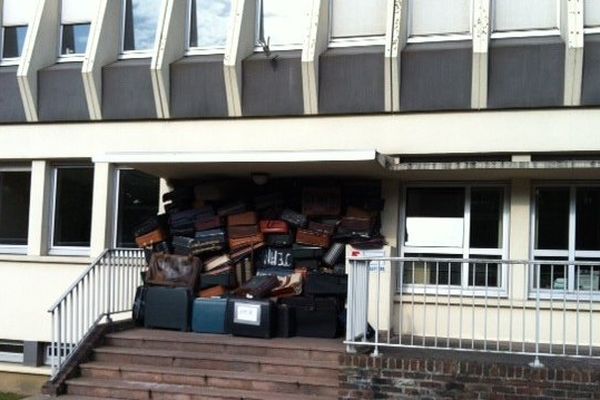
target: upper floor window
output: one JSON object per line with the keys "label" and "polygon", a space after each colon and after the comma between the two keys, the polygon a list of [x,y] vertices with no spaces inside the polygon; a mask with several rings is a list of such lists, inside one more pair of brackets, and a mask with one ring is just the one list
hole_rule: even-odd
{"label": "upper floor window", "polygon": [[[536,260],[550,261],[559,261],[555,263],[543,264],[535,271],[539,276],[540,289],[554,291],[558,291],[562,295],[564,291],[571,292],[577,291],[592,292],[596,296],[600,290],[600,185],[578,184],[574,185],[540,185],[535,190],[535,203],[533,220],[534,226],[532,230],[533,256]],[[532,289],[537,289],[537,276],[532,276]]]}
{"label": "upper floor window", "polygon": [[587,31],[593,30],[596,32],[600,32],[600,2],[597,0],[585,0],[584,5],[584,25]]}
{"label": "upper floor window", "polygon": [[331,18],[331,40],[332,44],[336,44],[347,43],[351,45],[363,43],[366,44],[383,44],[386,30],[387,4],[387,0],[372,0],[368,1],[360,0],[331,0],[331,8],[330,12]]}
{"label": "upper floor window", "polygon": [[312,2],[308,0],[258,0],[257,25],[256,45],[258,50],[266,48],[274,49],[301,48],[308,30],[308,16]]}
{"label": "upper floor window", "polygon": [[190,50],[214,50],[222,52],[225,48],[229,25],[230,25],[232,0],[190,0],[189,23],[189,41],[188,46]]}
{"label": "upper floor window", "polygon": [[122,52],[125,54],[133,54],[138,53],[145,55],[153,49],[155,42],[158,25],[159,16],[163,0],[124,0],[124,16],[123,35]]}
{"label": "upper floor window", "polygon": [[0,169],[0,252],[17,253],[25,253],[28,239],[29,205],[31,174],[29,170],[16,168],[14,169]]}
{"label": "upper floor window", "polygon": [[489,263],[437,262],[412,263],[405,265],[403,277],[403,287],[424,288],[428,285],[438,285],[450,290],[457,287],[476,289],[481,287],[496,288],[506,288],[505,267],[496,261],[507,256],[508,199],[506,187],[498,185],[456,185],[422,186],[406,187],[403,198],[402,225],[404,229],[401,251],[403,257],[489,260]]}
{"label": "upper floor window", "polygon": [[85,53],[89,36],[91,23],[97,10],[97,4],[96,0],[89,1],[73,0],[62,0],[61,17],[61,46],[60,53],[62,57],[66,57],[81,56]]}
{"label": "upper floor window", "polygon": [[492,37],[538,36],[559,34],[560,1],[556,0],[494,0],[492,11]]}
{"label": "upper floor window", "polygon": [[3,0],[2,13],[0,16],[2,24],[1,41],[1,57],[4,62],[18,61],[22,53],[29,24],[37,4],[37,0]]}
{"label": "upper floor window", "polygon": [[451,1],[443,0],[430,0],[426,1],[418,0],[411,0],[409,3],[409,14],[408,31],[409,41],[413,42],[428,41],[440,41],[469,39],[471,30],[472,20],[472,0],[455,0]]}

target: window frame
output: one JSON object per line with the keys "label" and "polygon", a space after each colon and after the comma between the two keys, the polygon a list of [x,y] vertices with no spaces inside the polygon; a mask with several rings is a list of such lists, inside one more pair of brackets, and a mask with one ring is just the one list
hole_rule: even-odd
{"label": "window frame", "polygon": [[[85,21],[73,23],[65,24],[64,25],[61,20],[60,28],[58,48],[58,54],[57,63],[80,62],[84,59],[87,52],[87,43],[86,46],[86,50],[82,53],[62,54],[62,50],[64,30],[65,25],[76,25],[89,24],[90,26],[89,34],[93,33],[92,32],[92,21]],[[90,39],[88,35],[88,45]]]}
{"label": "window frame", "polygon": [[425,35],[417,35],[411,36],[413,21],[412,13],[410,9],[411,3],[416,0],[407,1],[408,7],[407,14],[407,43],[432,43],[443,42],[466,41],[472,40],[473,36],[473,24],[474,0],[469,0],[469,31],[465,33],[433,34]]}
{"label": "window frame", "polygon": [[[28,244],[22,245],[15,245],[1,244],[0,242],[0,254],[6,255],[7,254],[12,254],[23,255],[27,254],[28,250]],[[30,172],[30,191],[31,189],[31,177],[31,166],[0,166],[0,172]],[[27,226],[29,227],[29,220]],[[27,241],[29,242],[29,237]],[[30,205],[27,206],[30,208]]]}
{"label": "window frame", "polygon": [[[333,0],[329,0],[328,48],[358,47],[369,46],[383,46],[386,44],[387,32],[387,20],[386,23],[386,32],[382,35],[357,36],[338,38],[333,38],[333,13],[334,11]],[[386,10],[386,19],[387,17],[387,8]]]}
{"label": "window frame", "polygon": [[[89,256],[91,249],[91,242],[89,246],[55,246],[54,242],[56,215],[56,209],[57,187],[58,181],[57,177],[59,169],[72,169],[87,168],[92,170],[93,174],[95,174],[95,166],[88,164],[82,163],[80,164],[56,164],[51,166],[50,179],[50,187],[51,189],[49,213],[50,211],[50,225],[48,231],[48,255],[55,256]],[[92,189],[92,200],[94,194]],[[91,239],[91,231],[90,233],[90,241]],[[90,219],[93,217],[90,214]]]}
{"label": "window frame", "polygon": [[595,25],[586,25],[585,22],[585,15],[586,13],[585,4],[588,0],[584,0],[583,7],[584,5],[584,34],[593,34],[600,33],[600,23],[599,23]]}
{"label": "window frame", "polygon": [[[188,0],[188,4],[186,18],[186,27],[185,31],[186,45],[186,49],[185,56],[208,55],[220,55],[225,53],[226,49],[226,44],[222,47],[200,47],[202,46],[192,47],[190,46],[191,30],[191,18],[193,17],[192,12],[192,2],[195,0]],[[230,19],[229,23],[231,24],[232,15],[230,14]],[[231,5],[233,9],[233,0],[232,0]],[[227,36],[229,36],[229,32],[227,32]]]}
{"label": "window frame", "polygon": [[[536,258],[553,259],[568,263],[567,270],[567,289],[541,288],[535,288],[536,274],[535,268],[530,268],[528,275],[529,280],[528,289],[529,298],[535,298],[539,290],[540,297],[544,299],[552,299],[556,298],[569,300],[590,299],[600,302],[600,291],[586,290],[576,290],[575,282],[577,258],[597,259],[600,267],[600,250],[576,250],[577,209],[577,188],[600,188],[600,182],[594,181],[587,182],[583,181],[569,182],[565,181],[545,182],[536,182],[532,184],[530,206],[530,255],[535,264]],[[545,250],[536,249],[537,198],[536,193],[538,188],[565,188],[569,190],[569,220],[568,245],[566,250],[551,249]]]}
{"label": "window frame", "polygon": [[18,57],[11,57],[3,58],[5,32],[6,28],[10,28],[27,27],[27,33],[26,33],[24,45],[27,40],[27,36],[29,33],[29,24],[26,25],[2,25],[0,31],[0,66],[12,66],[19,65],[22,58],[22,54]]}
{"label": "window frame", "polygon": [[[507,260],[509,256],[510,232],[510,184],[503,182],[416,182],[403,185],[400,190],[400,203],[398,231],[398,240],[399,256],[404,259],[413,257],[405,254],[418,253],[439,254],[439,258],[447,258],[446,255],[459,255],[461,259],[478,259],[488,256],[495,256],[502,260]],[[463,230],[463,248],[445,247],[421,247],[405,246],[404,241],[405,236],[407,201],[407,190],[414,188],[447,188],[450,187],[459,187],[465,189],[465,196]],[[471,192],[473,188],[501,188],[503,192],[502,229],[502,246],[497,249],[471,248],[469,242],[471,205]],[[458,296],[467,295],[478,297],[508,297],[508,277],[509,269],[506,265],[499,263],[499,275],[500,285],[492,287],[469,285],[469,270],[470,264],[463,262],[461,266],[461,286],[451,285],[448,290],[448,285],[422,284],[402,283],[402,293],[425,294],[438,294]],[[494,264],[494,260],[490,258],[490,264]],[[404,279],[400,273],[398,279]]]}
{"label": "window frame", "polygon": [[490,39],[518,38],[537,37],[541,37],[560,36],[561,16],[561,4],[560,0],[554,0],[556,4],[557,12],[556,26],[554,28],[544,29],[528,29],[522,30],[500,31],[495,31],[495,4],[497,0],[492,0],[490,7]]}
{"label": "window frame", "polygon": [[[113,248],[117,248],[118,228],[118,223],[120,208],[120,204],[119,199],[120,193],[121,171],[136,171],[136,169],[134,168],[123,166],[118,166],[114,168],[113,191],[113,214],[111,220],[111,225],[110,229],[111,235],[110,243]],[[159,190],[157,193],[157,205],[160,209],[160,182],[159,184]],[[138,170],[137,170],[139,172],[143,172]]]}
{"label": "window frame", "polygon": [[[152,48],[140,50],[141,49],[131,50],[125,50],[125,40],[126,12],[126,8],[127,0],[121,0],[122,4],[120,35],[120,44],[119,51],[118,60],[131,59],[137,59],[152,58],[156,48],[157,44],[157,36],[159,32],[159,25],[161,18],[159,13],[159,15],[156,28],[154,42]],[[164,0],[159,0],[161,4],[161,7],[164,6]]]}
{"label": "window frame", "polygon": [[[263,9],[262,5],[264,0],[257,0],[257,9],[255,19],[255,25],[254,52],[257,53],[264,53],[264,49],[258,44],[260,37],[260,32],[261,26],[264,22],[262,13]],[[302,43],[296,44],[281,44],[269,45],[269,51],[286,51],[301,50],[304,46],[304,39]],[[305,35],[309,32],[305,32]],[[264,38],[266,41],[267,37]]]}

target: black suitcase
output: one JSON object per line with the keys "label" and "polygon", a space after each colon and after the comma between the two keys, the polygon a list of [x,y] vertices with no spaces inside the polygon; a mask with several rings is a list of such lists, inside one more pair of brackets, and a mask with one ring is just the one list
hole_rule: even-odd
{"label": "black suitcase", "polygon": [[296,335],[296,309],[285,304],[279,304],[277,307],[277,329],[276,336],[285,338],[292,337]]}
{"label": "black suitcase", "polygon": [[145,328],[161,328],[185,331],[189,331],[192,299],[192,293],[187,289],[183,288],[149,287],[146,292],[144,314],[144,324]]}
{"label": "black suitcase", "polygon": [[282,299],[282,304],[286,304],[290,307],[295,309],[296,325],[296,335],[306,337],[329,338],[336,338],[340,332],[338,320],[338,316],[340,309],[340,304],[338,299],[329,297],[325,298],[313,297],[306,296],[306,297],[299,296]]}
{"label": "black suitcase", "polygon": [[206,289],[211,287],[220,285],[229,288],[234,288],[237,284],[236,276],[234,268],[230,266],[226,266],[228,267],[220,268],[216,271],[212,271],[209,273],[205,273],[200,275],[200,289]]}
{"label": "black suitcase", "polygon": [[274,336],[276,324],[276,308],[273,302],[269,300],[259,300],[231,299],[231,305],[229,311],[229,317],[228,319],[231,332],[234,336],[242,336],[264,338],[270,338]]}
{"label": "black suitcase", "polygon": [[317,273],[309,273],[304,286],[304,292],[309,295],[332,296],[342,296],[347,294],[347,275],[343,274]]}
{"label": "black suitcase", "polygon": [[148,288],[144,286],[139,286],[136,290],[134,303],[132,309],[132,319],[136,326],[143,326],[144,324],[145,301],[146,295]]}

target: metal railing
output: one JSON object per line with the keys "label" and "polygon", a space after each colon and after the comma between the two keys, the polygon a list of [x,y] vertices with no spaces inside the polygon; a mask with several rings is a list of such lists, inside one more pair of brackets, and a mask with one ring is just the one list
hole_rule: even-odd
{"label": "metal railing", "polygon": [[346,343],[350,351],[356,346],[373,346],[375,356],[384,347],[428,348],[525,354],[536,356],[532,366],[540,366],[539,356],[600,357],[600,324],[600,261],[558,261],[548,260],[522,261],[491,259],[413,258],[388,257],[374,258],[355,257],[349,259],[348,308]]}
{"label": "metal railing", "polygon": [[86,338],[91,330],[101,323],[111,321],[113,315],[131,311],[136,289],[141,283],[141,272],[147,267],[142,249],[107,249],[95,260],[65,292],[48,311],[51,315],[52,321],[52,341],[50,346],[52,377],[56,376],[78,347]]}

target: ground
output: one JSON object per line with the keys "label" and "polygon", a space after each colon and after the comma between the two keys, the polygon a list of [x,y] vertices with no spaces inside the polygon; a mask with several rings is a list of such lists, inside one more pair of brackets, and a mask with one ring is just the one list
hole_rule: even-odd
{"label": "ground", "polygon": [[19,395],[10,393],[0,393],[0,400],[14,400],[21,399],[24,397]]}

